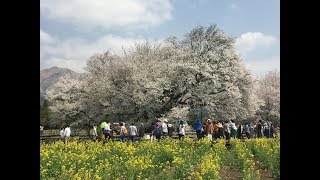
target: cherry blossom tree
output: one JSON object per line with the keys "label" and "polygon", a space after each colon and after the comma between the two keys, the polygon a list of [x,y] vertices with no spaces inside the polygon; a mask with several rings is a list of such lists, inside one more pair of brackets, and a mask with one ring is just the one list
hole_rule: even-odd
{"label": "cherry blossom tree", "polygon": [[263,101],[263,105],[262,105],[257,113],[263,120],[272,121],[278,123],[279,123],[280,119],[280,73],[278,70],[274,70],[269,72],[259,81],[258,80],[258,84],[256,92],[257,96]]}
{"label": "cherry blossom tree", "polygon": [[86,79],[81,82],[70,80],[61,81],[49,94],[53,103],[52,111],[62,118],[80,122],[87,122],[86,118],[98,123],[107,113],[110,121],[120,121],[133,122],[144,121],[164,116],[174,118],[183,111],[186,117],[190,108],[203,107],[209,110],[211,116],[217,119],[243,119],[254,115],[259,106],[259,102],[253,90],[253,80],[250,74],[243,64],[240,56],[236,53],[234,45],[235,38],[226,34],[214,25],[207,27],[200,26],[192,30],[181,40],[173,36],[169,37],[164,43],[148,43],[137,44],[129,49],[124,49],[123,55],[119,55],[108,52],[93,55],[88,61],[85,68]]}

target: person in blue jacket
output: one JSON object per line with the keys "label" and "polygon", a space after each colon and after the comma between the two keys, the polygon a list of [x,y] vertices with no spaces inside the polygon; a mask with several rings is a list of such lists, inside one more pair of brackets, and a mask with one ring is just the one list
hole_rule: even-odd
{"label": "person in blue jacket", "polygon": [[198,140],[202,139],[201,138],[201,132],[202,124],[199,119],[197,119],[194,124],[194,125],[197,135]]}

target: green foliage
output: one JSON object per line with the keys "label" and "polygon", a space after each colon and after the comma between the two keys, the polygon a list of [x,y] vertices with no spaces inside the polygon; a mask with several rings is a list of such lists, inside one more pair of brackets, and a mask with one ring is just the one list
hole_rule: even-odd
{"label": "green foliage", "polygon": [[46,126],[47,128],[50,120],[50,116],[49,118],[50,115],[49,104],[48,100],[44,100],[44,102],[42,106],[40,104],[40,125],[46,128]]}

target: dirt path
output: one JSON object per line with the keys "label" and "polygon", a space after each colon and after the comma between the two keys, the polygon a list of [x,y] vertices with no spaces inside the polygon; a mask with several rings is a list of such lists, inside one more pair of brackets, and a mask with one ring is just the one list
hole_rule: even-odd
{"label": "dirt path", "polygon": [[265,166],[255,159],[254,158],[255,164],[255,170],[259,170],[260,174],[260,179],[263,180],[274,180],[277,179],[273,177],[271,172],[265,167],[267,166]]}
{"label": "dirt path", "polygon": [[[230,166],[224,165],[226,166],[221,167],[219,174],[220,178],[224,180],[241,180],[242,178],[242,173],[240,169],[236,167]],[[259,170],[260,174],[260,180],[275,180],[275,178],[273,177],[271,172],[267,170],[265,166],[258,162],[256,162],[255,169],[255,170]]]}
{"label": "dirt path", "polygon": [[242,178],[242,174],[240,169],[232,166],[230,166],[224,165],[226,166],[222,166],[219,172],[219,176],[220,176],[222,180],[241,180]]}

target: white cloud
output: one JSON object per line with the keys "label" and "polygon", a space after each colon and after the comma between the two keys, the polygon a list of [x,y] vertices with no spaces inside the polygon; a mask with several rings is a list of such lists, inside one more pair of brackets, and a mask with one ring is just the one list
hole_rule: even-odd
{"label": "white cloud", "polygon": [[160,24],[163,22],[172,18],[172,14],[171,13],[173,9],[172,0],[121,0],[117,1],[113,0],[86,0],[88,1],[80,0],[40,0],[40,11],[43,16],[62,22],[67,22],[86,29],[101,27],[107,28],[118,27],[146,27]]}
{"label": "white cloud", "polygon": [[[92,42],[89,42],[83,39],[79,38],[73,38],[65,40],[60,40],[56,39],[55,43],[47,44],[41,44],[40,49],[40,62],[43,68],[46,68],[54,66],[71,69],[77,72],[84,72],[83,68],[89,58],[93,55],[97,53],[101,53],[109,50],[114,53],[118,53],[122,52],[122,47],[127,48],[132,46],[136,43],[145,42],[146,40],[141,38],[135,37],[122,37],[109,34],[109,35],[104,36],[97,40]],[[154,42],[154,39],[149,41]],[[46,35],[50,36],[49,34]]]}
{"label": "white cloud", "polygon": [[43,44],[50,44],[55,42],[55,38],[52,37],[52,36],[40,29],[40,43]]}
{"label": "white cloud", "polygon": [[52,37],[52,36],[41,29],[40,30],[40,59],[42,59],[45,55],[45,53],[49,45],[51,44],[51,45],[55,43],[56,41],[56,39]]}
{"label": "white cloud", "polygon": [[243,34],[236,40],[236,41],[235,45],[237,50],[241,55],[245,56],[249,53],[261,47],[269,47],[274,44],[278,42],[278,40],[277,38],[272,36],[266,35],[260,32],[248,32]]}
{"label": "white cloud", "polygon": [[261,77],[269,71],[276,69],[280,71],[280,56],[271,56],[273,57],[262,58],[264,59],[249,60],[244,62],[247,68],[251,71],[253,75],[257,77]]}

